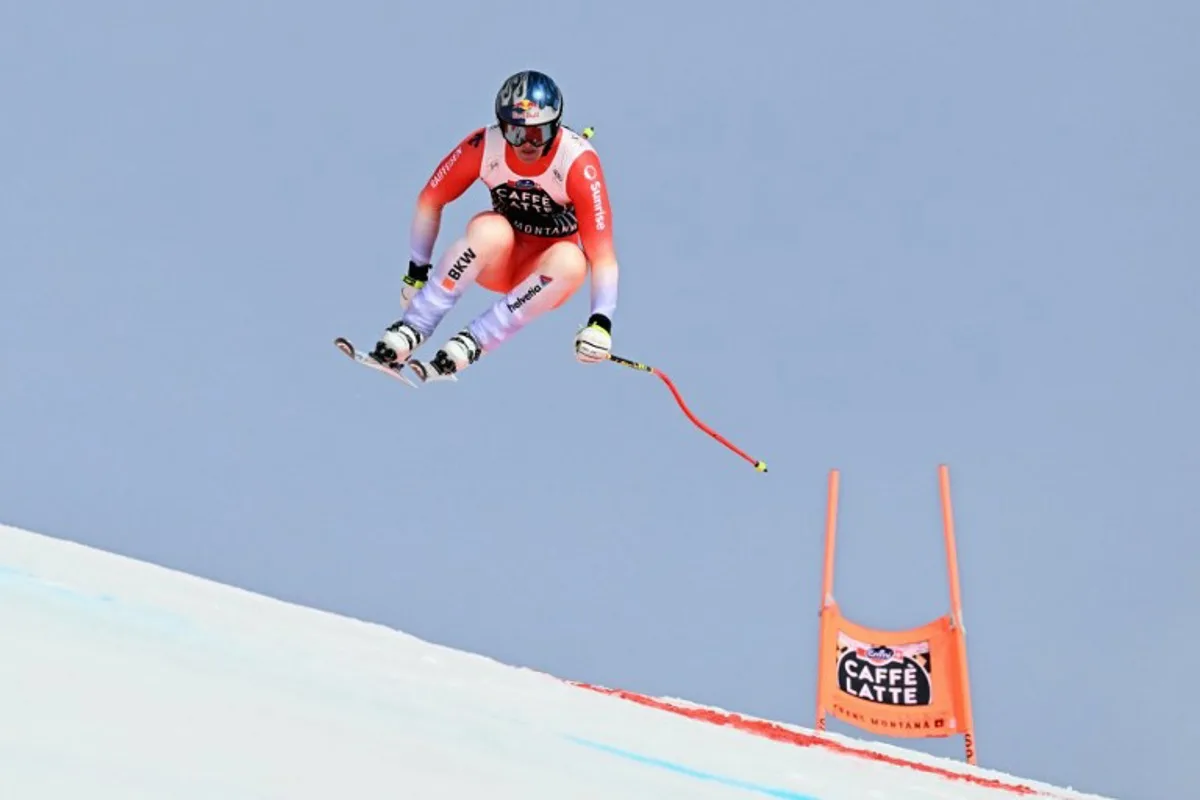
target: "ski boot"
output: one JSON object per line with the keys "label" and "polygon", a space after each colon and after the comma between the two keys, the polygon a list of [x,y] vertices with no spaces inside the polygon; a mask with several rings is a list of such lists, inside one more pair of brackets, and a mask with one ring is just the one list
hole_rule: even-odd
{"label": "ski boot", "polygon": [[419,331],[401,319],[389,326],[376,344],[374,349],[371,353],[371,357],[383,364],[392,368],[400,365],[409,359],[413,351],[418,348],[425,338]]}
{"label": "ski boot", "polygon": [[469,330],[464,328],[449,339],[445,345],[435,354],[428,364],[414,359],[408,361],[408,366],[422,382],[445,381],[457,380],[456,374],[467,366],[476,362],[483,354],[482,347]]}

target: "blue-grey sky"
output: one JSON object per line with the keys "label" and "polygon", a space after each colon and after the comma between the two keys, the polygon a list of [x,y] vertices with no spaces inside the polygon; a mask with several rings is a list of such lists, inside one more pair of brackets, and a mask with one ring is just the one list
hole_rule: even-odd
{"label": "blue-grey sky", "polygon": [[[1193,3],[741,4],[720,11],[623,2],[526,8],[485,3],[39,2],[0,10],[2,353],[0,519],[571,678],[676,696],[811,726],[826,473],[838,466],[844,480],[837,596],[854,619],[885,628],[922,624],[947,610],[936,480],[938,463],[951,466],[981,765],[1126,798],[1182,796],[1200,708],[1190,685],[1199,597],[1197,400],[1200,109],[1195,94],[1200,7]],[[443,154],[489,115],[501,80],[525,66],[549,71],[564,89],[569,124],[593,125],[610,186],[622,278],[613,349],[667,370],[697,414],[771,466],[763,476],[691,426],[653,376],[573,361],[570,340],[587,313],[587,288],[452,384],[411,391],[349,363],[330,344],[338,333],[369,343],[396,315],[414,197]],[[487,199],[479,185],[446,212],[437,255]],[[444,322],[447,335],[492,299],[476,288]],[[960,757],[960,739],[907,744]]]}

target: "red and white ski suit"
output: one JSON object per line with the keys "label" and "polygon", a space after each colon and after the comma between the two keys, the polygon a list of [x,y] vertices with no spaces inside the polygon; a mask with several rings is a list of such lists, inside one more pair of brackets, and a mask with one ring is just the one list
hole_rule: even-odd
{"label": "red and white ski suit", "polygon": [[618,300],[618,268],[612,236],[612,213],[600,159],[590,141],[564,126],[547,154],[531,164],[520,161],[504,140],[497,124],[471,132],[441,160],[418,198],[410,233],[412,260],[418,264],[431,264],[432,252],[440,227],[443,207],[462,196],[478,179],[488,188],[493,210],[505,217],[514,229],[515,241],[507,263],[494,265],[480,274],[475,282],[493,291],[506,294],[530,275],[539,254],[558,241],[573,240],[581,246],[591,271],[591,312],[612,319]]}

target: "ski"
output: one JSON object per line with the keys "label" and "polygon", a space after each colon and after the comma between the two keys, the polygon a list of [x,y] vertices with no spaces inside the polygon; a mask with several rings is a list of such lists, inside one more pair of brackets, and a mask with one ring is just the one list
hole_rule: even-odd
{"label": "ski", "polygon": [[422,384],[432,382],[439,382],[443,381],[454,382],[458,380],[457,376],[453,374],[443,374],[438,372],[431,366],[417,359],[409,359],[406,363],[410,370],[415,374]]}
{"label": "ski", "polygon": [[349,339],[340,336],[334,339],[335,346],[347,356],[359,364],[384,373],[415,389],[419,387],[410,378],[403,374],[402,367],[392,368],[376,360],[368,354],[358,351]]}

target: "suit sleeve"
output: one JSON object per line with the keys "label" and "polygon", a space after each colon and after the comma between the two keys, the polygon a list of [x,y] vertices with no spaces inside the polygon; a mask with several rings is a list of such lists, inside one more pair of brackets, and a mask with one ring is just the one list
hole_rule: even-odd
{"label": "suit sleeve", "polygon": [[604,174],[598,157],[594,150],[588,150],[575,160],[567,175],[567,193],[576,209],[581,243],[591,271],[591,313],[602,315],[611,322],[617,306],[619,272],[612,233],[612,212]]}
{"label": "suit sleeve", "polygon": [[432,251],[440,229],[442,210],[446,205],[463,195],[479,176],[483,153],[483,140],[486,130],[481,127],[466,137],[441,160],[418,196],[410,230],[410,256],[414,263],[422,265],[431,263]]}

